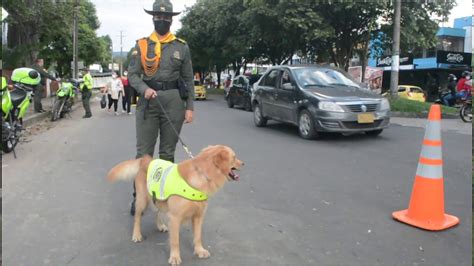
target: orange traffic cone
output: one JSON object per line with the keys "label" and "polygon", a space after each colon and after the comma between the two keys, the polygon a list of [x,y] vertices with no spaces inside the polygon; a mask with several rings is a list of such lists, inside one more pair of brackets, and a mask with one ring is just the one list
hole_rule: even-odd
{"label": "orange traffic cone", "polygon": [[397,220],[423,229],[436,231],[446,229],[460,223],[457,217],[450,215],[444,213],[444,195],[443,174],[442,167],[443,163],[442,159],[441,126],[441,116],[440,105],[435,104],[431,106],[430,110],[422,148],[408,209],[395,212],[392,213],[393,218]]}

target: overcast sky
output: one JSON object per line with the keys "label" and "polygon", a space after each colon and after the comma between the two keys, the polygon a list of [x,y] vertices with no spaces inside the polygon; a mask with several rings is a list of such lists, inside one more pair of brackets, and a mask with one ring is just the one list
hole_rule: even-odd
{"label": "overcast sky", "polygon": [[[143,37],[149,36],[153,30],[152,17],[143,11],[143,7],[151,11],[154,0],[92,0],[96,7],[98,16],[101,26],[98,31],[98,36],[108,35],[112,38],[114,51],[120,51],[120,31],[123,31],[123,36],[122,44],[124,53],[128,52],[135,44],[136,40]],[[472,16],[472,0],[457,0],[458,5],[451,11],[450,21],[442,26],[452,27],[454,18],[468,16]],[[172,0],[174,12],[184,11],[186,7],[191,7],[197,0]],[[171,31],[175,33],[181,26],[180,19],[182,14],[174,17]]]}
{"label": "overcast sky", "polygon": [[[150,35],[154,29],[151,15],[147,14],[143,9],[152,10],[154,0],[92,0],[96,7],[98,17],[101,25],[97,33],[99,36],[108,35],[112,38],[114,51],[120,51],[120,31],[123,31],[123,36],[122,44],[124,53],[128,52],[135,44],[136,40]],[[194,0],[172,0],[173,8],[173,12],[180,12],[185,10],[185,7],[191,7],[196,1]],[[170,30],[175,33],[181,26],[180,19],[183,14],[173,17],[173,23]]]}

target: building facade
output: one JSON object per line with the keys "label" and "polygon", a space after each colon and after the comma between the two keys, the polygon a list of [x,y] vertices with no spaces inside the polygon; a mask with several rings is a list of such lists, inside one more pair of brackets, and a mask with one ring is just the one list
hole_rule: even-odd
{"label": "building facade", "polygon": [[[472,71],[472,39],[473,21],[472,17],[462,17],[454,20],[454,27],[440,27],[436,35],[437,39],[437,46],[430,49],[424,49],[419,53],[417,57],[411,54],[405,54],[401,53],[400,58],[399,84],[420,86],[426,92],[428,101],[437,99],[439,89],[447,86],[447,76],[452,73],[459,77],[463,71],[467,70]],[[383,69],[382,91],[388,90],[390,85],[391,55],[386,55],[379,58],[370,58],[368,62],[368,67],[374,67]]]}

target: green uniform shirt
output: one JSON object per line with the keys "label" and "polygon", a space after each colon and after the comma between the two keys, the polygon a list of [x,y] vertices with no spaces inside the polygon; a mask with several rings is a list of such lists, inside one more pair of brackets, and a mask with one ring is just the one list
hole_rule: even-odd
{"label": "green uniform shirt", "polygon": [[89,74],[91,73],[86,73],[88,74],[85,74],[83,78],[84,82],[83,86],[82,87],[83,90],[84,88],[85,87],[90,90],[92,90],[93,84],[93,80],[91,75]]}
{"label": "green uniform shirt", "polygon": [[[188,90],[189,95],[186,101],[186,110],[193,110],[194,90],[194,80],[191,57],[190,51],[188,45],[181,39],[178,38],[170,43],[161,44],[161,57],[159,67],[153,76],[149,77],[144,75],[143,68],[141,64],[141,52],[137,43],[133,52],[128,70],[128,76],[130,85],[136,89],[139,94],[144,95],[145,90],[150,87],[142,80],[152,80],[160,82],[179,80],[177,79],[181,76],[188,86],[189,92]],[[148,58],[154,58],[155,43],[148,38],[147,37],[148,47]]]}
{"label": "green uniform shirt", "polygon": [[181,175],[179,174],[177,164],[160,159],[155,159],[149,164],[147,172],[147,189],[150,195],[156,199],[163,201],[168,199],[172,195],[177,195],[190,200],[197,201],[203,201],[208,199],[206,194],[188,185]]}
{"label": "green uniform shirt", "polygon": [[32,68],[38,72],[40,74],[41,78],[41,85],[45,86],[46,84],[46,79],[55,80],[56,80],[56,78],[49,74],[43,67],[38,65],[39,64],[35,64],[30,68]]}

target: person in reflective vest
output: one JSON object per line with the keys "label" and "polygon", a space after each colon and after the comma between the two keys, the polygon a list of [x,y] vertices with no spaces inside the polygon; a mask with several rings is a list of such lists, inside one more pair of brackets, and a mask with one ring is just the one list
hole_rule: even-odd
{"label": "person in reflective vest", "polygon": [[85,116],[84,114],[83,118],[88,118],[92,117],[92,115],[90,107],[90,100],[92,93],[93,84],[93,80],[89,70],[88,68],[84,68],[83,71],[84,75],[83,77],[83,81],[84,81],[81,87],[82,99],[83,105],[85,112]]}

